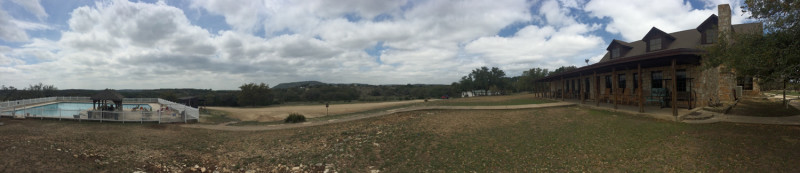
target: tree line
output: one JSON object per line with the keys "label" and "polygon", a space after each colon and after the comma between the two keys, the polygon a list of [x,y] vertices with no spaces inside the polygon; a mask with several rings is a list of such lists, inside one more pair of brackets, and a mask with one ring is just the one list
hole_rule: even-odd
{"label": "tree line", "polygon": [[497,67],[487,68],[489,67],[482,67],[472,70],[470,74],[464,76],[457,82],[451,84],[452,89],[458,92],[480,90],[488,91],[494,93],[502,93],[500,94],[518,92],[538,92],[548,90],[546,84],[541,82],[536,82],[538,79],[576,69],[578,68],[574,66],[563,66],[551,71],[549,69],[536,67],[525,71],[519,76],[511,77],[507,77],[505,72]]}
{"label": "tree line", "polygon": [[[231,107],[244,106],[263,106],[296,102],[315,102],[319,103],[337,101],[341,102],[364,101],[386,101],[437,98],[458,94],[448,85],[424,85],[420,84],[414,85],[410,84],[404,85],[377,85],[323,84],[276,89],[270,88],[266,83],[247,83],[239,86],[239,90],[184,89],[123,90],[114,90],[127,98],[159,98],[179,103],[179,98],[192,96],[204,100],[204,106],[227,106]],[[103,90],[74,89],[60,90],[53,85],[46,85],[40,83],[21,89],[11,86],[1,86],[0,91],[0,101],[6,101],[58,96],[89,97]]]}

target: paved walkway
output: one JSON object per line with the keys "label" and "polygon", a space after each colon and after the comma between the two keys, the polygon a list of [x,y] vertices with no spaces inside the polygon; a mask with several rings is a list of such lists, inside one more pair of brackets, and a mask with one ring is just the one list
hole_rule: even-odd
{"label": "paved walkway", "polygon": [[400,108],[371,113],[366,113],[349,116],[338,119],[333,119],[325,121],[314,121],[302,123],[292,124],[259,125],[245,126],[228,126],[228,125],[236,122],[231,122],[213,125],[201,124],[187,124],[181,125],[181,127],[217,130],[232,131],[252,131],[275,130],[296,128],[323,125],[328,124],[345,122],[386,115],[401,112],[405,112],[423,110],[497,110],[520,109],[528,109],[543,108],[558,107],[573,106],[576,104],[565,102],[558,102],[554,103],[538,104],[498,106],[420,106]]}

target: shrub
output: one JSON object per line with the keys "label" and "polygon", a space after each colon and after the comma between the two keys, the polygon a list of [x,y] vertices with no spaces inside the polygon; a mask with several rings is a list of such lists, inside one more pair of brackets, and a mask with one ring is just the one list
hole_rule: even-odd
{"label": "shrub", "polygon": [[306,120],[305,116],[297,113],[292,113],[285,119],[285,123],[294,123],[305,122]]}

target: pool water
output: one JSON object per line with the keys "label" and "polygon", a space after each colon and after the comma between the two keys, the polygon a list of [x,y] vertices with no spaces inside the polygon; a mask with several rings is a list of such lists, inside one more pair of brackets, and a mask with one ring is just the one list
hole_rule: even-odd
{"label": "pool water", "polygon": [[[52,103],[54,104],[43,105],[24,109],[16,110],[14,114],[21,115],[26,115],[26,113],[32,115],[47,117],[70,117],[70,118],[74,115],[78,115],[81,111],[88,110],[92,109],[93,106],[92,103]],[[147,104],[123,104],[123,109],[131,109],[138,106],[150,111],[151,107]]]}

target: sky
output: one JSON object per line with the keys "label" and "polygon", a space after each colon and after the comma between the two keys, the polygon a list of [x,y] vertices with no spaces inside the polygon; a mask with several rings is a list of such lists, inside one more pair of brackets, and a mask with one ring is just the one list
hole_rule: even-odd
{"label": "sky", "polygon": [[132,89],[193,88],[223,90],[236,89],[245,82],[265,83],[271,86],[286,82],[315,80],[330,83],[397,84],[450,84],[469,74],[471,70],[483,66],[501,68],[509,76],[518,76],[524,71],[536,67],[552,69],[562,66],[586,66],[585,58],[595,64],[606,52],[605,48],[614,39],[630,42],[640,40],[652,26],[669,33],[696,28],[704,19],[717,12],[717,4],[730,4],[733,9],[732,24],[752,22],[740,9],[742,2],[735,0],[540,0],[304,0],[300,1],[282,0],[198,0],[126,1],[0,0],[0,85],[22,88],[35,83],[53,84],[60,89]]}

